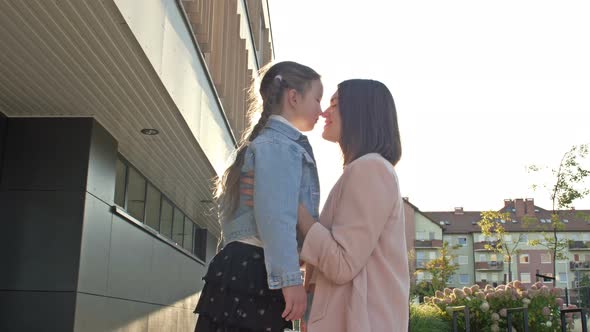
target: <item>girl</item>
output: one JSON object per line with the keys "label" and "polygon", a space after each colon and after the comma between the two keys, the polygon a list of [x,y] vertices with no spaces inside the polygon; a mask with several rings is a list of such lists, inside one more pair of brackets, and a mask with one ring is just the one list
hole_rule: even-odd
{"label": "girl", "polygon": [[[307,298],[300,269],[296,236],[297,213],[298,207],[302,203],[316,218],[319,211],[319,183],[313,153],[306,137],[300,132],[312,130],[321,113],[320,101],[324,90],[318,74],[310,68],[294,62],[281,62],[261,70],[260,86],[257,94],[253,84],[250,92],[249,109],[250,116],[259,109],[257,99],[262,101],[262,110],[259,121],[241,141],[233,163],[218,181],[217,199],[221,209],[221,224],[224,247],[213,259],[204,278],[205,284],[195,311],[199,315],[195,331],[199,332],[212,331],[282,331],[291,324],[287,321],[301,318],[306,308]],[[240,175],[252,171],[257,174],[254,184],[255,190],[253,205],[247,204],[248,197],[240,195]]]}

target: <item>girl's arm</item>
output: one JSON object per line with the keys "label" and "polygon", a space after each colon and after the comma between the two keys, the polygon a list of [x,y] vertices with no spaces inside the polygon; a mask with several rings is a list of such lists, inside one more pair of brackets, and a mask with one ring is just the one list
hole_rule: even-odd
{"label": "girl's arm", "polygon": [[302,174],[303,159],[300,152],[286,145],[269,141],[267,142],[260,142],[253,146],[254,158],[254,213],[257,226],[264,248],[269,288],[278,289],[296,285],[303,285],[302,274],[300,270],[296,236],[297,210],[299,202],[299,193]]}

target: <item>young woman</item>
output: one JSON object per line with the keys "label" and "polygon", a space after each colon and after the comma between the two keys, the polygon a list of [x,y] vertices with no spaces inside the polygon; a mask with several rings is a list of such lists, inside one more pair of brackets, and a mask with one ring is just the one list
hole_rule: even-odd
{"label": "young woman", "polygon": [[339,84],[337,92],[332,96],[330,106],[324,113],[326,121],[323,133],[323,139],[339,143],[344,157],[344,172],[333,188],[325,204],[318,224],[305,206],[300,206],[298,228],[304,238],[300,258],[313,268],[307,268],[306,278],[314,295],[307,328],[307,332],[326,331],[407,331],[409,303],[409,273],[406,247],[403,203],[394,167],[401,157],[401,146],[395,105],[390,92],[384,84],[370,80],[348,80]]}
{"label": "young woman", "polygon": [[[224,247],[213,259],[204,278],[205,284],[195,311],[199,315],[195,331],[201,332],[260,331],[282,331],[290,325],[289,321],[301,318],[306,308],[307,298],[300,269],[296,234],[297,214],[298,206],[302,203],[311,214],[317,216],[319,211],[319,183],[313,153],[307,139],[301,132],[312,130],[321,113],[320,103],[323,92],[320,76],[310,68],[294,62],[280,62],[262,70],[259,91],[252,87],[250,95],[250,114],[260,114],[260,119],[248,134],[243,138],[233,163],[218,181],[217,199],[221,209],[221,224]],[[256,189],[252,207],[245,203],[251,198],[240,195],[240,175],[254,170],[257,175],[254,185]]]}

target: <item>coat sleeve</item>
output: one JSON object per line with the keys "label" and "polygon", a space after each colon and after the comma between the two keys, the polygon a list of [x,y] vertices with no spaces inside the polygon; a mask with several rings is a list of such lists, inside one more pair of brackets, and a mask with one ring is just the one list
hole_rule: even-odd
{"label": "coat sleeve", "polygon": [[343,284],[352,280],[367,263],[378,242],[385,225],[393,212],[394,202],[400,198],[396,177],[390,173],[383,161],[372,159],[366,159],[357,161],[346,169],[343,175],[341,192],[335,206],[334,219],[330,230],[318,222],[312,226],[306,236],[301,253],[301,259],[313,265],[322,272],[325,277],[337,284]]}

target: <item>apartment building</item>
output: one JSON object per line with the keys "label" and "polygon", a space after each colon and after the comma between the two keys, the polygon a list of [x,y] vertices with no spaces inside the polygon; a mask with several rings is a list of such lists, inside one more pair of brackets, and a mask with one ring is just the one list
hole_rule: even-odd
{"label": "apartment building", "polygon": [[[509,281],[509,269],[512,273],[512,280],[519,280],[527,285],[537,281],[537,274],[556,278],[557,287],[575,287],[583,275],[590,273],[590,222],[588,218],[590,210],[564,210],[556,212],[566,227],[558,232],[558,238],[564,239],[569,243],[565,253],[567,259],[556,261],[556,275],[553,276],[552,258],[550,252],[541,245],[531,246],[530,240],[543,240],[543,232],[552,232],[551,211],[536,206],[532,198],[526,199],[506,199],[502,208],[497,211],[508,212],[510,216],[509,220],[498,220],[507,231],[504,240],[510,248],[516,248],[510,263],[502,254],[486,249],[485,243],[492,243],[496,239],[484,237],[478,224],[482,211],[465,211],[460,206],[451,211],[424,212],[422,213],[442,227],[443,240],[458,248],[452,250],[459,268],[449,282],[450,287],[462,287],[474,284],[500,284]],[[552,280],[548,278],[543,281],[551,286]]]}

